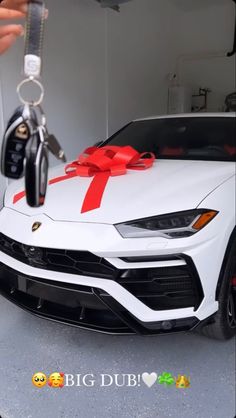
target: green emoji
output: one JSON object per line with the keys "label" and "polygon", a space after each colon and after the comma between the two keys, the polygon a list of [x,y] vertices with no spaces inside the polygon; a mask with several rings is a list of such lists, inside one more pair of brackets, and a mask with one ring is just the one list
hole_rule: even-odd
{"label": "green emoji", "polygon": [[171,373],[163,372],[162,375],[158,376],[158,380],[159,384],[165,385],[166,386],[170,386],[174,384],[175,383],[175,379],[173,377]]}

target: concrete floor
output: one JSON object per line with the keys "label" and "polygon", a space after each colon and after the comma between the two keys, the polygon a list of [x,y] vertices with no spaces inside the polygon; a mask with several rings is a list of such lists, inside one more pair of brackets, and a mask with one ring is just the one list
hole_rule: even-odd
{"label": "concrete floor", "polygon": [[[1,370],[0,387],[0,417],[5,418],[116,418],[165,418],[169,417],[194,418],[233,418],[235,414],[235,340],[224,343],[210,340],[195,334],[184,334],[153,337],[139,337],[135,336],[121,337],[103,335],[53,323],[33,316],[24,312],[4,299],[0,297],[0,366]],[[191,387],[184,390],[173,387],[166,387],[156,384],[150,389],[143,383],[138,387],[100,387],[100,374],[156,372],[160,374],[164,371],[172,372],[174,376],[180,373],[191,377]],[[93,373],[96,377],[96,385],[92,387],[65,387],[61,389],[54,389],[47,387],[39,389],[32,386],[31,377],[37,371],[43,371],[48,374],[54,371],[76,374]]]}

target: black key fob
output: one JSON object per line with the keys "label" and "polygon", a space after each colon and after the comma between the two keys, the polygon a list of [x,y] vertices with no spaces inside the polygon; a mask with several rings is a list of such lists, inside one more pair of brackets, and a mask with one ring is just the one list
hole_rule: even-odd
{"label": "black key fob", "polygon": [[14,114],[9,121],[5,132],[2,145],[1,158],[1,171],[3,175],[9,178],[14,179],[19,179],[23,175],[25,152],[26,145],[35,129],[37,123],[37,119],[36,114],[34,110],[28,106],[21,106],[16,109]]}
{"label": "black key fob", "polygon": [[26,147],[25,154],[25,183],[26,197],[28,205],[32,207],[39,207],[44,204],[46,195],[48,179],[48,169],[49,165],[48,160],[48,153],[46,144],[44,141],[44,135],[43,131],[40,126],[37,131],[33,134]]}

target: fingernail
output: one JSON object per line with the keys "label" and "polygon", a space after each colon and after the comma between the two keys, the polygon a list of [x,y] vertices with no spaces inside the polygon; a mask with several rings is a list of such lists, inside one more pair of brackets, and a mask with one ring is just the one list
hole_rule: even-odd
{"label": "fingernail", "polygon": [[24,36],[25,32],[24,27],[20,25],[19,24],[20,34],[18,35],[23,36]]}

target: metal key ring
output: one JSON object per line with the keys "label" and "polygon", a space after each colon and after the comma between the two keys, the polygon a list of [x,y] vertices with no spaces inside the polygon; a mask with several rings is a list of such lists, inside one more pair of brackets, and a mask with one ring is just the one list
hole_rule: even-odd
{"label": "metal key ring", "polygon": [[[42,84],[36,79],[34,77],[30,77],[19,83],[19,84],[17,87],[17,91],[19,98],[20,101],[25,105],[39,106],[42,102],[44,97],[44,88]],[[21,90],[24,85],[28,83],[33,83],[37,85],[39,87],[41,92],[40,95],[39,99],[36,101],[29,101],[25,100],[21,94]]]}

